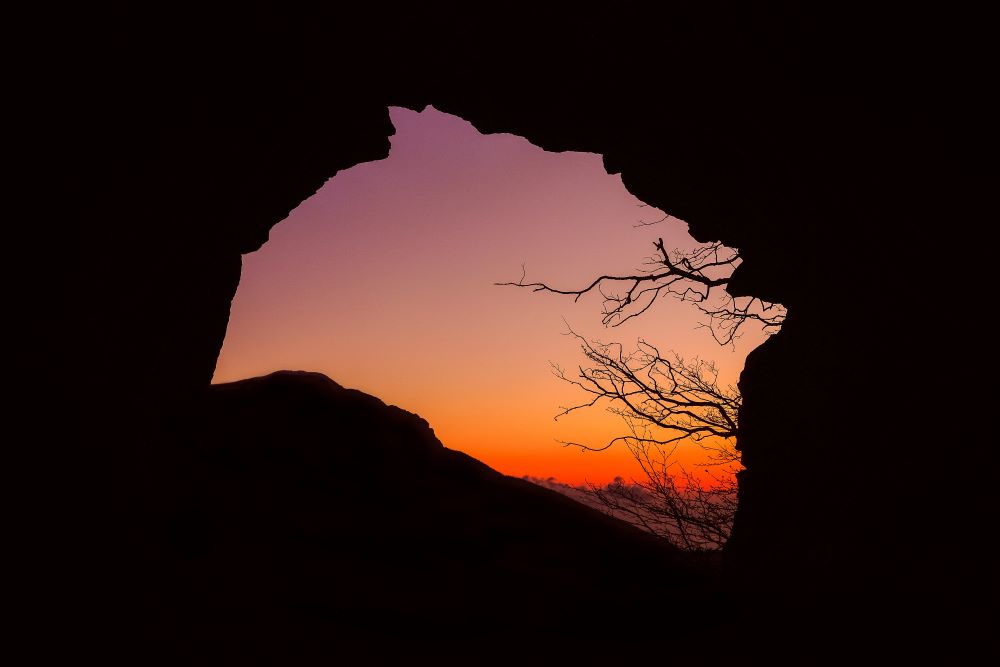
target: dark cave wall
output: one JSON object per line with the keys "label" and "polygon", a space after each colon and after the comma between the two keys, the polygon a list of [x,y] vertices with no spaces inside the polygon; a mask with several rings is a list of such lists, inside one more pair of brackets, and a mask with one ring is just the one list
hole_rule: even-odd
{"label": "dark cave wall", "polygon": [[[894,552],[911,537],[900,534],[898,499],[912,496],[917,470],[901,459],[896,445],[872,434],[864,400],[845,410],[843,396],[856,394],[860,360],[877,358],[883,372],[899,373],[898,351],[884,349],[867,329],[883,330],[882,294],[844,270],[844,257],[861,237],[903,222],[904,205],[882,218],[885,191],[908,177],[902,170],[876,178],[860,160],[884,161],[906,131],[876,118],[844,112],[844,100],[802,100],[786,91],[772,98],[737,88],[706,100],[686,96],[663,113],[601,107],[593,117],[579,113],[579,145],[603,154],[609,172],[620,172],[626,187],[639,198],[687,221],[694,236],[703,241],[718,239],[740,249],[746,259],[733,280],[734,294],[759,296],[787,305],[790,314],[784,330],[751,355],[739,384],[744,397],[739,444],[747,470],[741,476],[741,507],[727,555],[730,567],[762,590],[784,592],[794,604],[812,603],[825,591],[871,591],[874,582],[896,591],[894,564],[910,556]],[[493,102],[486,109],[464,99],[434,105],[476,122],[483,114],[489,120],[482,129],[518,133],[544,148],[574,146],[563,121],[552,120],[553,143],[539,118],[519,124],[520,109],[511,110],[512,121],[492,120],[503,113]],[[561,96],[539,104],[559,120],[590,106]],[[892,156],[892,161],[912,159],[906,170],[923,162],[908,150]]]}
{"label": "dark cave wall", "polygon": [[[938,449],[911,419],[908,398],[858,387],[867,370],[905,387],[921,380],[894,334],[918,296],[894,291],[891,309],[872,277],[904,275],[927,241],[909,233],[912,220],[937,212],[948,143],[926,86],[940,86],[940,65],[859,36],[849,52],[824,22],[791,13],[649,16],[628,8],[614,15],[498,15],[491,24],[498,37],[423,20],[419,30],[403,18],[362,23],[273,12],[245,15],[237,26],[204,22],[180,50],[174,40],[123,34],[89,44],[87,61],[68,65],[59,93],[75,112],[61,118],[67,210],[76,238],[68,311],[76,337],[66,363],[82,384],[76,402],[81,438],[106,451],[108,462],[130,461],[157,437],[159,420],[209,383],[239,277],[240,255],[261,246],[269,229],[339,170],[388,154],[388,105],[435,106],[468,119],[484,132],[513,132],[546,149],[596,151],[636,196],[689,222],[693,236],[739,247],[745,258],[731,289],[783,303],[790,312],[785,329],[750,356],[743,377],[741,508],[728,555],[729,568],[743,585],[781,591],[797,602],[876,586],[892,593],[941,570],[942,548],[924,549],[923,527],[937,517],[912,510],[924,506],[920,461]],[[142,479],[127,463],[100,467],[94,478],[142,493]],[[883,415],[896,414],[887,435]],[[947,590],[952,574],[934,579]],[[900,457],[900,440],[914,454]]]}

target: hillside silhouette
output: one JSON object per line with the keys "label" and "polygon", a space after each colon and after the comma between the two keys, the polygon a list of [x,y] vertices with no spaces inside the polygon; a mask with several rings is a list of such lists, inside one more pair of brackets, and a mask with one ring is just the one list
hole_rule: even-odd
{"label": "hillside silhouette", "polygon": [[563,654],[612,649],[626,628],[611,627],[589,638],[573,629],[574,646],[563,646],[560,632],[607,610],[633,607],[636,590],[621,570],[658,573],[654,586],[643,584],[644,594],[719,602],[709,567],[628,525],[535,484],[501,474],[469,456],[442,446],[424,419],[315,373],[282,371],[263,377],[210,387],[198,405],[175,419],[171,430],[186,436],[159,466],[160,501],[149,548],[151,568],[161,573],[149,591],[159,615],[152,639],[159,645],[184,647],[180,655],[208,656],[225,646],[229,657],[273,652],[274,656],[396,653],[397,646],[384,644],[387,633],[413,647],[447,653],[476,638],[516,645],[559,646]]}

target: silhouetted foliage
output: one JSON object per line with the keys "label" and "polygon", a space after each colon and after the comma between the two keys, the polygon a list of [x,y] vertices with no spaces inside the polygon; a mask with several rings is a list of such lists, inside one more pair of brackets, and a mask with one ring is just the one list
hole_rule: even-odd
{"label": "silhouetted foliage", "polygon": [[519,281],[498,283],[505,286],[527,287],[533,290],[572,296],[577,300],[584,295],[596,291],[603,297],[602,322],[605,326],[617,326],[648,311],[659,297],[669,296],[695,305],[708,319],[701,326],[708,329],[718,343],[728,345],[738,338],[744,323],[758,321],[768,333],[776,331],[784,320],[785,312],[783,306],[753,297],[734,297],[725,292],[733,271],[741,262],[740,253],[718,242],[701,245],[691,250],[667,249],[661,237],[654,242],[655,254],[647,258],[635,274],[623,275],[601,275],[582,288],[574,289],[555,288],[543,282],[525,282],[524,275]]}
{"label": "silhouetted foliage", "polygon": [[[593,450],[604,450],[619,441],[643,440],[663,446],[675,444],[687,439],[708,448],[712,439],[735,439],[738,427],[738,414],[741,398],[736,387],[719,388],[718,373],[714,363],[696,358],[690,361],[672,352],[662,353],[655,345],[640,339],[637,350],[627,353],[620,343],[605,344],[587,340],[571,330],[570,334],[576,337],[584,355],[591,365],[578,367],[578,377],[570,377],[562,367],[553,363],[553,370],[557,377],[572,384],[592,397],[580,404],[562,408],[557,418],[607,399],[609,411],[622,417],[629,425],[632,435],[618,436],[599,448],[573,442],[563,442]],[[650,436],[650,429],[664,432],[660,437]],[[635,434],[640,431],[646,435],[640,437]]]}
{"label": "silhouetted foliage", "polygon": [[729,539],[737,506],[737,485],[734,477],[725,475],[713,476],[712,481],[707,483],[683,468],[672,471],[668,453],[661,458],[647,458],[648,451],[632,451],[643,465],[646,478],[630,483],[619,477],[604,487],[591,484],[587,490],[611,515],[625,520],[667,540],[672,545],[689,550],[717,550],[722,548]]}
{"label": "silhouetted foliage", "polygon": [[[585,402],[562,408],[557,417],[606,401],[608,411],[623,418],[630,432],[597,446],[563,440],[562,444],[598,452],[619,443],[627,447],[643,471],[643,479],[628,482],[621,478],[603,487],[591,485],[587,491],[611,513],[666,539],[673,545],[690,550],[719,550],[728,541],[737,504],[736,472],[741,468],[736,443],[741,395],[735,386],[720,387],[715,363],[697,358],[688,361],[674,351],[662,353],[656,345],[640,338],[634,351],[626,352],[622,345],[588,340],[569,329],[577,339],[588,364],[579,366],[575,377],[553,363],[554,374],[590,396]],[[576,300],[595,290],[603,296],[602,324],[612,328],[647,312],[660,297],[668,296],[694,304],[707,318],[702,324],[720,345],[732,345],[747,322],[759,322],[767,334],[778,330],[785,317],[784,307],[752,297],[733,297],[724,290],[740,260],[739,253],[718,242],[701,245],[691,250],[667,249],[661,237],[654,242],[655,251],[633,275],[601,275],[580,289],[559,289],[542,282],[515,281],[498,284],[572,296]],[[676,459],[677,448],[687,442],[710,452],[700,476],[684,468]]]}
{"label": "silhouetted foliage", "polygon": [[[735,386],[719,387],[717,371],[713,363],[699,359],[687,360],[674,353],[662,353],[647,341],[639,341],[639,350],[626,354],[620,344],[598,344],[574,333],[590,366],[579,365],[576,378],[554,364],[554,374],[592,396],[587,402],[564,408],[557,417],[607,400],[609,411],[622,417],[631,432],[597,447],[565,440],[563,444],[590,450],[604,450],[619,442],[626,446],[643,471],[643,478],[628,482],[620,477],[606,486],[590,485],[588,491],[611,514],[650,531],[678,547],[691,550],[720,549],[728,539],[737,505],[737,487],[734,476],[740,467],[739,455],[735,448],[741,397]],[[709,452],[700,476],[675,461],[677,449],[685,443],[692,443]]]}

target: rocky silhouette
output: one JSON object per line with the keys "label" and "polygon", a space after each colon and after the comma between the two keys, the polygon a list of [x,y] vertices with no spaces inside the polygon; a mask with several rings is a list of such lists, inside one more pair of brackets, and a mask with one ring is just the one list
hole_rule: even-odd
{"label": "rocky silhouette", "polygon": [[373,659],[417,649],[448,652],[471,648],[476,639],[525,651],[550,648],[566,656],[613,649],[639,628],[648,633],[641,645],[655,637],[659,620],[649,616],[628,627],[608,628],[588,638],[577,625],[595,622],[610,610],[633,607],[635,591],[622,572],[657,573],[645,594],[685,600],[700,613],[669,631],[681,651],[702,634],[694,621],[724,597],[711,563],[696,561],[637,529],[535,484],[503,475],[462,453],[444,448],[422,418],[312,372],[286,372],[212,387],[196,405],[170,422],[176,445],[155,467],[155,504],[142,518],[155,538],[146,566],[157,575],[141,583],[155,610],[144,629],[153,645],[181,647],[175,658],[213,656],[220,645],[228,647],[227,657],[366,655]]}
{"label": "rocky silhouette", "polygon": [[[43,372],[41,497],[51,519],[37,521],[59,544],[43,551],[60,611],[89,643],[104,649],[131,638],[152,637],[145,654],[185,651],[193,635],[215,647],[252,646],[273,623],[311,635],[333,607],[371,629],[378,613],[454,618],[470,597],[509,595],[521,577],[564,596],[590,571],[563,559],[576,544],[608,554],[615,534],[644,558],[670,554],[602,518],[439,448],[420,421],[310,376],[283,376],[208,390],[240,272],[240,256],[263,245],[271,227],[339,170],[388,154],[388,105],[435,108],[464,117],[484,132],[513,132],[546,149],[593,151],[641,200],[688,221],[694,238],[738,248],[743,259],[727,289],[787,306],[783,329],[749,356],[742,378],[740,506],[725,554],[724,577],[737,596],[721,615],[785,642],[798,622],[840,647],[867,634],[898,650],[913,634],[961,647],[983,639],[995,565],[988,537],[997,499],[995,465],[975,419],[930,420],[924,389],[938,377],[924,355],[992,356],[966,323],[980,315],[983,264],[961,260],[985,233],[975,194],[988,191],[986,176],[966,155],[984,144],[983,39],[964,36],[977,24],[919,10],[830,14],[780,7],[646,12],[632,5],[590,13],[483,7],[484,31],[453,14],[348,16],[338,7],[310,15],[262,3],[235,13],[141,16],[123,7],[69,9],[53,23],[44,63],[24,97],[34,110],[32,175],[47,191],[29,225],[42,231],[41,340],[50,356]],[[962,387],[963,414],[989,414],[978,361],[948,364],[948,385]],[[961,467],[961,493],[942,498],[942,460]],[[587,579],[580,595],[611,586],[611,579]],[[888,642],[886,617],[907,630]],[[593,564],[610,577],[618,559]]]}

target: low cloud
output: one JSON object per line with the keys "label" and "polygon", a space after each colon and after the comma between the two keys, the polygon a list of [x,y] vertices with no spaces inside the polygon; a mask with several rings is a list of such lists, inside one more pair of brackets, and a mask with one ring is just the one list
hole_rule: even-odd
{"label": "low cloud", "polygon": [[593,496],[588,487],[584,486],[576,486],[564,483],[560,481],[555,477],[541,478],[528,475],[524,475],[524,480],[562,494],[576,501],[605,513],[609,513],[607,509],[598,499]]}

